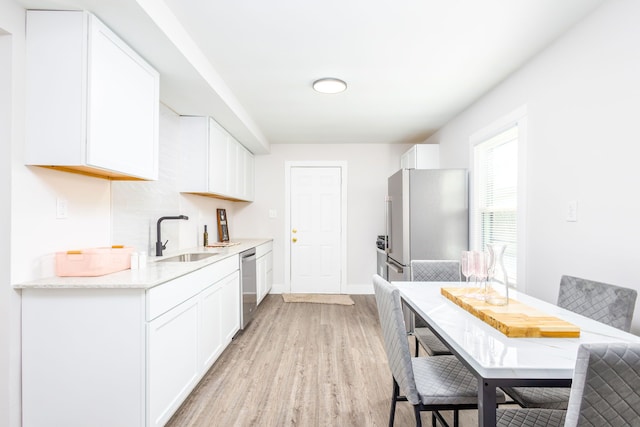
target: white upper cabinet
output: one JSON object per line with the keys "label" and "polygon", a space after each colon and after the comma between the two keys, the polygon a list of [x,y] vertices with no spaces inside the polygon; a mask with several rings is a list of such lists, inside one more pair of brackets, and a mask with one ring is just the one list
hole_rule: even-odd
{"label": "white upper cabinet", "polygon": [[401,156],[401,169],[439,169],[439,144],[419,144],[413,146]]}
{"label": "white upper cabinet", "polygon": [[252,153],[245,149],[244,148],[245,176],[243,192],[247,200],[255,200],[255,159]]}
{"label": "white upper cabinet", "polygon": [[237,201],[254,201],[254,158],[252,154],[215,121],[208,117],[184,116],[180,118],[182,153],[181,186],[181,192],[192,193],[212,197]]}
{"label": "white upper cabinet", "polygon": [[27,11],[27,47],[26,164],[51,167],[74,172],[114,179],[131,179],[156,180],[158,174],[159,74],[137,54],[93,15],[82,11]]}

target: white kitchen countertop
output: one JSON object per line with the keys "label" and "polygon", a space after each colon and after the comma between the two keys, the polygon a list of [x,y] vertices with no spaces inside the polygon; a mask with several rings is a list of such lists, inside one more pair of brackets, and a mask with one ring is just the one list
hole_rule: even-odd
{"label": "white kitchen countertop", "polygon": [[[135,270],[126,270],[106,275],[91,277],[60,277],[56,276],[38,279],[12,286],[17,289],[42,288],[57,288],[64,289],[73,288],[122,289],[127,288],[148,289],[189,273],[249,249],[274,240],[272,239],[235,239],[239,244],[227,247],[213,248],[200,247],[166,253],[163,257],[150,256],[147,267]],[[155,262],[157,261],[184,253],[217,253],[215,255],[199,261],[185,262]]]}

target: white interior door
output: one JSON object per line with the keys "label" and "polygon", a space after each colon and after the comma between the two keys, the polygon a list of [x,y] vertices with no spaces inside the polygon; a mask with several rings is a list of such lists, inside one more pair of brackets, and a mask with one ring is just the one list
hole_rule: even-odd
{"label": "white interior door", "polygon": [[290,224],[289,241],[290,249],[291,293],[341,293],[341,267],[342,253],[341,240],[342,200],[341,167],[291,167],[290,172]]}

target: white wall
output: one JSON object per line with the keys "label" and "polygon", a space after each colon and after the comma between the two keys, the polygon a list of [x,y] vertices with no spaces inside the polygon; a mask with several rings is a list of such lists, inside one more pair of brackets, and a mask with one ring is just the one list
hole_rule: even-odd
{"label": "white wall", "polygon": [[[407,145],[375,144],[315,144],[303,145],[271,144],[271,155],[256,156],[256,199],[253,204],[238,205],[236,212],[236,220],[243,237],[274,237],[274,290],[281,292],[284,288],[284,244],[288,244],[288,237],[285,241],[285,161],[346,161],[348,170],[347,267],[347,289],[353,292],[372,292],[371,277],[376,271],[376,248],[375,243],[377,235],[384,234],[384,198],[387,193],[387,178],[400,167],[400,156],[411,146]],[[277,218],[269,218],[269,209],[277,210]]]}
{"label": "white wall", "polygon": [[[640,98],[640,52],[638,48],[640,3],[634,0],[614,0],[607,2],[555,43],[449,123],[426,142],[441,143],[441,167],[469,167],[469,135],[524,104],[528,110],[527,195],[526,291],[533,295],[555,303],[561,275],[566,274],[615,284],[640,290],[637,267],[640,263],[640,252],[637,247],[640,234],[640,201],[633,186],[640,181],[638,125]],[[578,222],[566,222],[567,203],[570,199],[578,201]],[[638,303],[633,326],[635,333],[640,332],[640,312]]]}
{"label": "white wall", "polygon": [[[18,421],[19,409],[19,367],[17,360],[19,353],[17,346],[19,342],[19,296],[10,288],[10,271],[11,189],[11,146],[13,125],[11,120],[12,104],[12,78],[13,52],[12,47],[13,37],[2,29],[6,23],[0,18],[0,87],[0,266],[0,425],[9,425]],[[5,11],[0,6],[0,16],[5,16]]]}
{"label": "white wall", "polygon": [[210,241],[217,241],[217,231],[216,208],[223,208],[227,210],[231,239],[235,238],[234,221],[235,203],[223,200],[193,195],[181,194],[179,182],[180,166],[179,116],[165,105],[160,106],[160,115],[159,180],[146,182],[134,181],[113,181],[112,186],[112,223],[114,244],[122,244],[135,247],[137,251],[146,251],[150,257],[155,256],[155,243],[157,239],[157,220],[163,216],[187,215],[190,220],[166,220],[161,223],[162,241],[169,240],[165,254],[202,245],[202,237],[205,223],[208,227]]}
{"label": "white wall", "polygon": [[[3,44],[7,43],[5,37],[9,37],[11,45],[11,91],[11,131],[10,150],[3,139],[3,160],[10,162],[10,167],[2,168],[4,185],[10,185],[10,202],[1,206],[10,206],[10,228],[11,236],[0,243],[4,251],[10,245],[10,269],[2,269],[5,275],[1,277],[0,305],[9,311],[2,311],[2,326],[0,333],[1,364],[0,383],[4,388],[0,393],[0,425],[20,425],[20,301],[19,292],[12,289],[11,284],[53,274],[53,255],[56,251],[79,247],[105,245],[110,244],[110,186],[108,181],[34,167],[24,166],[23,156],[24,148],[25,56],[24,9],[13,1],[1,1],[0,6],[0,27],[12,35],[3,37]],[[61,220],[55,219],[56,197],[63,197],[69,202],[69,219]],[[9,218],[3,210],[2,223]],[[9,359],[9,366],[5,364],[7,354]],[[7,62],[2,61],[3,69]]]}

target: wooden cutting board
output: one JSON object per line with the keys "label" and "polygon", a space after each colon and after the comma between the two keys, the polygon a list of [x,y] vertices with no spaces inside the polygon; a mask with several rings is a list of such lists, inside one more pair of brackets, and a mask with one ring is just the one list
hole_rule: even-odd
{"label": "wooden cutting board", "polygon": [[469,293],[478,293],[480,288],[441,288],[441,294],[459,306],[509,337],[516,338],[528,337],[539,338],[576,338],[580,336],[580,329],[573,324],[528,306],[516,300],[510,299],[508,304],[503,306],[495,306],[468,296]]}

